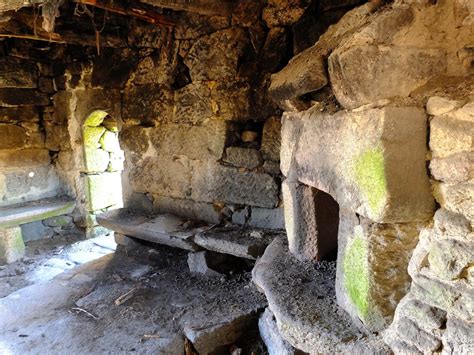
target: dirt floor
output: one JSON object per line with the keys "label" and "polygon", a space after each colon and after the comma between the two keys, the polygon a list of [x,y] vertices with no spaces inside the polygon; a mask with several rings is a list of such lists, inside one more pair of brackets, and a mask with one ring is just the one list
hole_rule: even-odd
{"label": "dirt floor", "polygon": [[[2,285],[9,284],[9,290],[23,288],[0,299],[0,354],[111,354],[135,352],[142,354],[183,354],[186,345],[188,355],[193,353],[188,337],[204,353],[221,343],[228,343],[217,349],[220,354],[266,354],[265,347],[257,335],[257,315],[266,305],[265,297],[252,285],[250,272],[246,271],[211,278],[189,273],[187,265],[187,253],[175,248],[143,246],[128,252],[119,247],[116,252],[61,273],[49,280],[34,282],[24,277],[34,274],[36,269],[52,258],[72,262],[70,257],[58,257],[58,251],[62,248],[64,255],[73,255],[74,245],[67,246],[58,240],[54,250],[43,250],[41,243],[28,245],[28,258],[25,262],[3,268],[2,275],[13,275],[0,278]],[[108,249],[88,240],[89,252],[99,254],[99,250]],[[239,339],[228,345],[229,336]],[[240,329],[245,322],[246,333],[241,334]]]}

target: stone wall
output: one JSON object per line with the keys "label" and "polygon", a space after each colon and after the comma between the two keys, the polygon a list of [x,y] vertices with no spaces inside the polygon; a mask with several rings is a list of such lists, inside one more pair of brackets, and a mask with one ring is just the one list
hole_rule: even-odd
{"label": "stone wall", "polygon": [[2,41],[0,48],[0,206],[39,199],[39,198],[55,196],[62,193],[62,185],[54,166],[64,126],[59,122],[55,122],[50,119],[49,113],[52,109],[51,95],[56,91],[55,77],[58,73],[48,62],[47,54],[42,58],[33,54],[34,50],[29,51],[25,48],[26,42],[19,42],[16,46]]}

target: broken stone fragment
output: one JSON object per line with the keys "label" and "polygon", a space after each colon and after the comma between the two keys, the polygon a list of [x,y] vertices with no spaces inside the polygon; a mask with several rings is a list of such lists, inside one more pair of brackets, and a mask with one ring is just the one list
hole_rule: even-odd
{"label": "broken stone fragment", "polygon": [[232,165],[236,167],[240,167],[245,168],[251,170],[256,168],[262,164],[262,159],[261,155],[259,151],[255,149],[244,148],[238,147],[228,147],[226,150],[226,155],[223,161]]}
{"label": "broken stone fragment", "polygon": [[210,277],[223,276],[220,272],[212,269],[209,264],[209,257],[208,252],[204,251],[200,251],[202,252],[190,253],[188,255],[187,261],[190,272],[193,273],[201,274],[205,276],[212,276]]}
{"label": "broken stone fragment", "polygon": [[25,246],[23,241],[21,229],[18,225],[14,227],[6,228],[0,228],[0,265],[14,262],[20,259],[24,256],[25,250]]}
{"label": "broken stone fragment", "polygon": [[355,112],[339,112],[332,115],[313,109],[299,113],[285,113],[283,118],[282,133],[281,167],[284,175],[291,181],[297,181],[329,193],[341,205],[346,205],[358,213],[376,222],[406,222],[420,220],[428,220],[432,216],[434,205],[425,164],[427,151],[424,143],[426,135],[426,118],[422,110],[414,107],[385,107]]}

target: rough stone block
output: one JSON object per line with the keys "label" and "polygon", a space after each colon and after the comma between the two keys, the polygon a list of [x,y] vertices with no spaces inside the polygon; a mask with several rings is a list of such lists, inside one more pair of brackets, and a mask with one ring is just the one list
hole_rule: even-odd
{"label": "rough stone block", "polygon": [[425,84],[428,80],[441,74],[446,70],[446,52],[442,49],[426,49],[411,47],[391,47],[389,51],[376,45],[353,45],[343,46],[335,50],[328,59],[331,84],[338,102],[347,108],[354,108],[383,99],[394,97],[408,97],[413,90]]}
{"label": "rough stone block", "polygon": [[88,175],[85,177],[86,181],[87,207],[89,211],[94,211],[114,206],[120,207],[122,203],[122,188],[121,173],[103,173],[98,175]]}
{"label": "rough stone block", "polygon": [[70,139],[69,132],[67,126],[61,126],[52,124],[48,122],[45,122],[44,127],[45,127],[46,137],[45,146],[50,150],[54,151],[67,150],[71,149]]}
{"label": "rough stone block", "polygon": [[123,151],[119,150],[110,154],[110,160],[109,164],[107,168],[107,171],[111,172],[124,170],[124,166],[125,156]]}
{"label": "rough stone block", "polygon": [[25,250],[25,246],[22,238],[21,227],[12,227],[5,229],[0,229],[0,264],[11,263],[20,259],[24,256]]}
{"label": "rough stone block", "polygon": [[101,127],[85,126],[82,131],[83,137],[84,147],[87,149],[96,149],[102,146],[100,144],[99,142],[106,130],[105,127]]}
{"label": "rough stone block", "polygon": [[428,219],[432,216],[434,205],[426,170],[425,159],[427,153],[425,144],[426,136],[426,118],[422,110],[412,107],[387,107],[379,109],[371,109],[355,112],[341,112],[331,115],[313,109],[300,113],[286,113],[283,119],[281,164],[282,172],[292,181],[298,180],[303,183],[315,187],[332,195],[336,201],[377,222],[405,222]]}
{"label": "rough stone block", "polygon": [[437,116],[446,114],[458,108],[461,104],[457,101],[452,100],[442,97],[436,96],[434,97],[430,97],[427,102],[426,106],[426,110],[429,115]]}
{"label": "rough stone block", "polygon": [[0,122],[10,123],[23,122],[39,122],[39,117],[38,112],[34,106],[24,106],[22,107],[0,107]]}
{"label": "rough stone block", "polygon": [[187,260],[188,266],[191,273],[196,273],[201,274],[207,276],[222,276],[222,274],[212,269],[212,267],[208,264],[208,260],[209,256],[207,251],[200,251],[202,252],[190,253],[189,252]]}
{"label": "rough stone block", "polygon": [[248,225],[252,227],[268,229],[284,229],[285,227],[284,209],[282,207],[278,208],[271,209],[255,207],[251,209],[251,215],[249,220]]}
{"label": "rough stone block", "polygon": [[244,81],[237,81],[213,82],[194,82],[176,91],[175,92],[175,107],[173,121],[179,123],[190,123],[194,124],[206,122],[211,119],[232,120],[245,120],[249,118],[250,114],[250,87],[248,83]]}
{"label": "rough stone block", "polygon": [[153,210],[158,213],[167,213],[196,220],[200,220],[212,223],[219,223],[221,218],[219,211],[215,208],[213,204],[184,199],[178,199],[166,196],[154,195],[153,198]]}
{"label": "rough stone block", "polygon": [[[64,93],[66,106],[61,108],[61,110],[67,110],[57,119],[63,119],[69,117],[72,113],[80,123],[85,122],[90,115],[96,111],[105,111],[112,117],[115,119],[121,119],[121,94],[119,89],[109,89],[105,90],[101,88],[88,88],[84,89],[80,88],[74,90],[72,93],[73,97],[71,101],[67,100],[68,93]],[[69,105],[72,103],[76,105]]]}
{"label": "rough stone block", "polygon": [[458,184],[438,183],[434,184],[433,192],[436,199],[441,206],[453,212],[462,214],[472,222],[474,219],[474,183],[468,182]]}
{"label": "rough stone block", "polygon": [[226,155],[223,161],[231,165],[236,167],[240,167],[252,170],[256,168],[262,164],[262,160],[261,155],[259,151],[255,149],[244,148],[238,147],[228,147],[226,150]]}
{"label": "rough stone block", "polygon": [[268,160],[274,161],[276,162],[280,160],[281,136],[281,117],[274,116],[266,120],[263,128],[263,132],[261,148],[263,159]]}
{"label": "rough stone block", "polygon": [[450,183],[458,183],[467,181],[470,179],[474,178],[474,152],[463,152],[461,153],[453,154],[445,158],[433,158],[430,163],[430,170],[433,177],[437,180]]}
{"label": "rough stone block", "polygon": [[294,355],[298,353],[280,334],[277,325],[275,318],[273,314],[267,307],[260,317],[258,324],[260,335],[266,346],[268,351],[269,355]]}
{"label": "rough stone block", "polygon": [[72,216],[64,215],[62,216],[57,216],[49,218],[43,220],[43,224],[50,227],[70,227],[74,225]]}
{"label": "rough stone block", "polygon": [[222,156],[227,137],[228,123],[221,121],[211,121],[206,124],[199,126],[192,126],[173,124],[164,124],[150,130],[150,138],[159,155],[170,157],[177,155],[182,155],[186,156],[190,159],[205,160],[219,160]]}
{"label": "rough stone block", "polygon": [[408,291],[410,284],[410,277],[406,270],[413,251],[418,241],[418,236],[423,225],[414,223],[394,224],[377,224],[364,219],[360,222],[354,213],[346,210],[341,210],[338,241],[338,259],[336,285],[336,293],[338,302],[355,320],[360,319],[368,329],[374,331],[381,330],[391,322],[395,308],[400,300]]}
{"label": "rough stone block", "polygon": [[25,147],[27,140],[27,134],[25,130],[21,127],[15,125],[9,124],[0,124],[0,149],[19,149]]}
{"label": "rough stone block", "polygon": [[408,300],[403,299],[403,303],[400,301],[400,310],[397,310],[401,317],[406,317],[411,319],[422,329],[427,332],[430,332],[436,329],[440,328],[445,324],[446,320],[446,312],[443,310],[428,305],[419,300],[414,299],[407,295]]}
{"label": "rough stone block", "polygon": [[445,280],[454,280],[462,277],[462,274],[466,273],[470,265],[474,260],[474,244],[472,243],[449,239],[444,239],[442,240],[434,240],[431,245],[428,256],[429,267],[431,272],[438,277]]}
{"label": "rough stone block", "polygon": [[446,324],[446,330],[443,335],[443,344],[449,344],[453,353],[456,354],[470,354],[474,349],[474,344],[472,334],[474,334],[474,323],[461,320],[454,317],[449,317]]}
{"label": "rough stone block", "polygon": [[84,153],[85,167],[85,172],[92,173],[103,172],[107,170],[109,163],[109,154],[107,151],[100,149],[85,149]]}
{"label": "rough stone block", "polygon": [[177,159],[166,157],[157,156],[152,158],[147,158],[140,164],[132,168],[129,174],[130,183],[134,191],[143,193],[147,192],[177,198],[188,198],[191,193],[191,168],[189,160],[185,157],[181,157]]}
{"label": "rough stone block", "polygon": [[429,143],[433,156],[439,158],[443,158],[453,154],[465,152],[471,152],[473,148],[474,124],[474,118],[472,122],[455,119],[452,115],[446,115],[444,116],[435,116],[430,122],[430,139]]}
{"label": "rough stone block", "polygon": [[123,118],[125,122],[129,120],[137,120],[143,123],[155,122],[161,122],[169,120],[173,114],[173,93],[164,87],[155,85],[143,85],[139,86],[132,86],[126,89],[123,96]]}
{"label": "rough stone block", "polygon": [[141,126],[131,126],[121,131],[119,136],[119,140],[123,148],[129,152],[143,155],[148,149],[150,140],[148,134],[153,128],[149,128]]}
{"label": "rough stone block", "polygon": [[37,88],[38,72],[35,63],[17,58],[11,57],[5,57],[0,59],[0,88]]}
{"label": "rough stone block", "polygon": [[222,166],[211,162],[204,163],[196,161],[193,165],[193,174],[191,183],[192,187],[192,198],[197,201],[212,202],[218,201],[230,203],[246,204],[251,205],[270,208],[275,207],[278,202],[278,187],[274,179],[269,175],[261,173],[251,172],[240,172],[236,169]]}
{"label": "rough stone block", "polygon": [[309,6],[310,2],[303,0],[288,1],[270,0],[266,6],[263,10],[262,17],[268,26],[268,27],[287,26],[291,25],[298,21],[305,11],[308,6]]}
{"label": "rough stone block", "polygon": [[50,157],[48,149],[21,149],[23,150],[9,151],[0,151],[0,168],[32,168],[37,167],[46,166],[50,164]]}
{"label": "rough stone block", "polygon": [[7,88],[5,89],[0,89],[0,105],[3,106],[46,106],[50,104],[49,98],[47,94],[42,93],[35,89],[17,89]]}
{"label": "rough stone block", "polygon": [[189,69],[191,77],[193,82],[213,80],[222,81],[232,79],[237,76],[239,60],[248,42],[246,31],[241,28],[235,27],[215,32],[207,36],[201,37],[195,41],[184,60],[185,63]]}
{"label": "rough stone block", "polygon": [[114,239],[116,243],[117,244],[126,247],[128,250],[133,249],[140,246],[141,244],[134,238],[118,233],[114,233]]}
{"label": "rough stone block", "polygon": [[282,187],[285,217],[285,225],[287,232],[289,249],[298,259],[305,260],[320,260],[337,247],[338,226],[339,216],[339,208],[337,204],[330,195],[311,187],[289,182],[284,180]]}
{"label": "rough stone block", "polygon": [[263,170],[267,173],[272,175],[281,176],[280,165],[278,162],[269,161],[265,161],[263,165]]}

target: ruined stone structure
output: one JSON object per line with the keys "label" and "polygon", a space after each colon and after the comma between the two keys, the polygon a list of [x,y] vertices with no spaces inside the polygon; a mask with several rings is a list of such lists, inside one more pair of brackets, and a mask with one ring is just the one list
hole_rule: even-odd
{"label": "ruined stone structure", "polygon": [[[191,251],[188,261],[190,268],[210,277],[218,273],[201,265],[221,262],[217,253],[255,261],[252,279],[269,303],[259,322],[260,334],[271,354],[320,353],[438,353],[468,354],[474,352],[473,138],[474,126],[474,4],[468,0],[398,0],[386,3],[345,0],[181,1],[147,0],[111,3],[104,1],[88,19],[86,1],[74,3],[36,0],[25,7],[22,1],[0,3],[0,258],[4,263],[21,259],[28,236],[81,233],[90,238],[114,230],[119,244],[132,243],[130,236]],[[236,236],[243,228],[286,231],[285,239],[248,231],[242,243]],[[208,232],[199,226],[183,227],[183,218],[221,226]],[[12,206],[28,209],[28,219],[1,213]],[[193,346],[201,353],[211,353],[215,348],[196,339]],[[174,215],[158,233],[156,216]],[[40,211],[29,202],[36,201],[51,209]],[[58,11],[58,17],[47,16],[47,5]],[[42,6],[43,14],[38,16],[35,2]]]}

